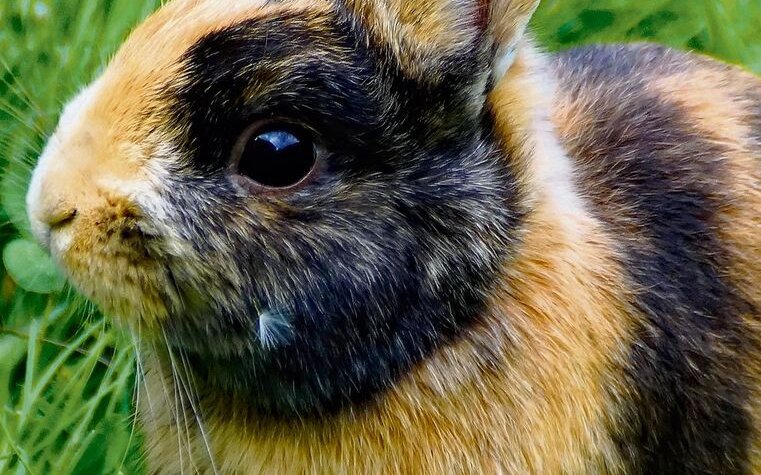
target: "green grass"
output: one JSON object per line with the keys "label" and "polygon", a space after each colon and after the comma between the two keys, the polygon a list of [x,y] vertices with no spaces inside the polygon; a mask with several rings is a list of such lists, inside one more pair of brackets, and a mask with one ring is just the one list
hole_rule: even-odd
{"label": "green grass", "polygon": [[[29,239],[23,199],[31,168],[65,101],[96,74],[132,26],[157,6],[159,0],[1,0],[0,7],[0,250],[3,258],[0,267],[0,474],[58,474],[141,473],[140,436],[133,431],[134,352],[131,340],[112,329],[96,311],[67,289],[50,261]],[[649,40],[702,51],[761,72],[761,32],[758,28],[761,6],[759,0],[545,0],[533,24],[542,43],[552,50],[589,42]]]}

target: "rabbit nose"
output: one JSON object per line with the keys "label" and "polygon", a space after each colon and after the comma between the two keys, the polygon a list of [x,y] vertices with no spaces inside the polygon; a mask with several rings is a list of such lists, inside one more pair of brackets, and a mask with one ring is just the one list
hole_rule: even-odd
{"label": "rabbit nose", "polygon": [[52,229],[62,227],[74,220],[77,214],[77,209],[64,203],[59,202],[58,204],[43,207],[43,208],[39,214],[39,218],[42,223]]}
{"label": "rabbit nose", "polygon": [[46,247],[49,247],[53,232],[60,230],[73,222],[76,218],[78,214],[78,209],[68,202],[48,193],[40,193],[33,197],[28,204],[28,211],[32,231],[42,245]]}
{"label": "rabbit nose", "polygon": [[27,210],[32,232],[44,246],[49,246],[53,232],[60,230],[74,222],[82,210],[74,203],[81,204],[86,184],[78,177],[70,176],[59,168],[52,168],[49,161],[42,158],[33,175],[27,195]]}

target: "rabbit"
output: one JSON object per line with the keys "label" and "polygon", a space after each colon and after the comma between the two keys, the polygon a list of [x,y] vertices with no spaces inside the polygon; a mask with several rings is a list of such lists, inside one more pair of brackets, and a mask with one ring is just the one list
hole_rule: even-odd
{"label": "rabbit", "polygon": [[647,44],[593,46],[545,54],[526,29],[539,0],[173,0],[162,7],[133,32],[101,75],[68,104],[33,173],[27,200],[31,229],[77,288],[139,341],[137,402],[149,473],[325,474],[749,474],[761,471],[761,81],[750,73],[702,56]]}

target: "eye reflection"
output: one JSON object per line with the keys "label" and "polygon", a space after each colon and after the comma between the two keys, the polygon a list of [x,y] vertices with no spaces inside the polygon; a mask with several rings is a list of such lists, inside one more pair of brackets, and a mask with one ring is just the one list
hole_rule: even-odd
{"label": "eye reflection", "polygon": [[247,177],[256,183],[265,187],[278,189],[289,188],[297,185],[306,179],[315,167],[316,161],[315,145],[307,133],[296,128],[273,124],[265,128],[251,133],[247,140],[239,158],[237,168],[237,173]]}

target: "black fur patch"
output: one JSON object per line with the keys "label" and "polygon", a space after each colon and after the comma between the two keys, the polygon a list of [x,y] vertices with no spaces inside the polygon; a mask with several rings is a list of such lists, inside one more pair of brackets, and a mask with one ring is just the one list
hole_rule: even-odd
{"label": "black fur patch", "polygon": [[[296,16],[247,21],[203,37],[186,55],[184,81],[170,92],[176,128],[184,131],[185,161],[175,170],[176,182],[167,184],[167,199],[173,202],[179,228],[201,256],[234,255],[241,268],[220,270],[219,280],[231,273],[243,279],[241,288],[231,288],[229,296],[201,295],[206,305],[194,315],[177,316],[168,323],[174,343],[188,351],[196,369],[213,383],[249,397],[252,409],[281,416],[322,414],[371,398],[477,319],[511,247],[512,234],[521,216],[515,181],[491,138],[487,120],[472,108],[472,77],[484,65],[481,53],[475,51],[447,70],[448,80],[437,86],[415,82],[394,64],[383,46],[370,46],[346,18]],[[227,169],[229,153],[239,134],[252,123],[267,118],[298,123],[313,131],[323,151],[321,175],[307,187],[287,196],[255,196],[234,188]],[[286,318],[288,334],[277,347],[263,348],[257,330],[258,315],[265,310]],[[190,277],[175,269],[178,288],[200,285]]]}
{"label": "black fur patch", "polygon": [[589,104],[574,136],[563,138],[579,166],[582,186],[593,202],[600,218],[611,226],[627,259],[623,265],[635,287],[636,299],[631,303],[644,318],[639,324],[627,371],[635,392],[622,427],[612,427],[632,474],[748,474],[748,457],[752,428],[748,410],[750,383],[743,361],[760,348],[740,315],[758,313],[727,280],[728,254],[717,236],[714,214],[731,196],[723,160],[726,151],[686,121],[687,114],[666,97],[659,97],[646,89],[647,76],[688,70],[691,62],[686,55],[655,46],[586,48],[559,55],[562,94]]}

